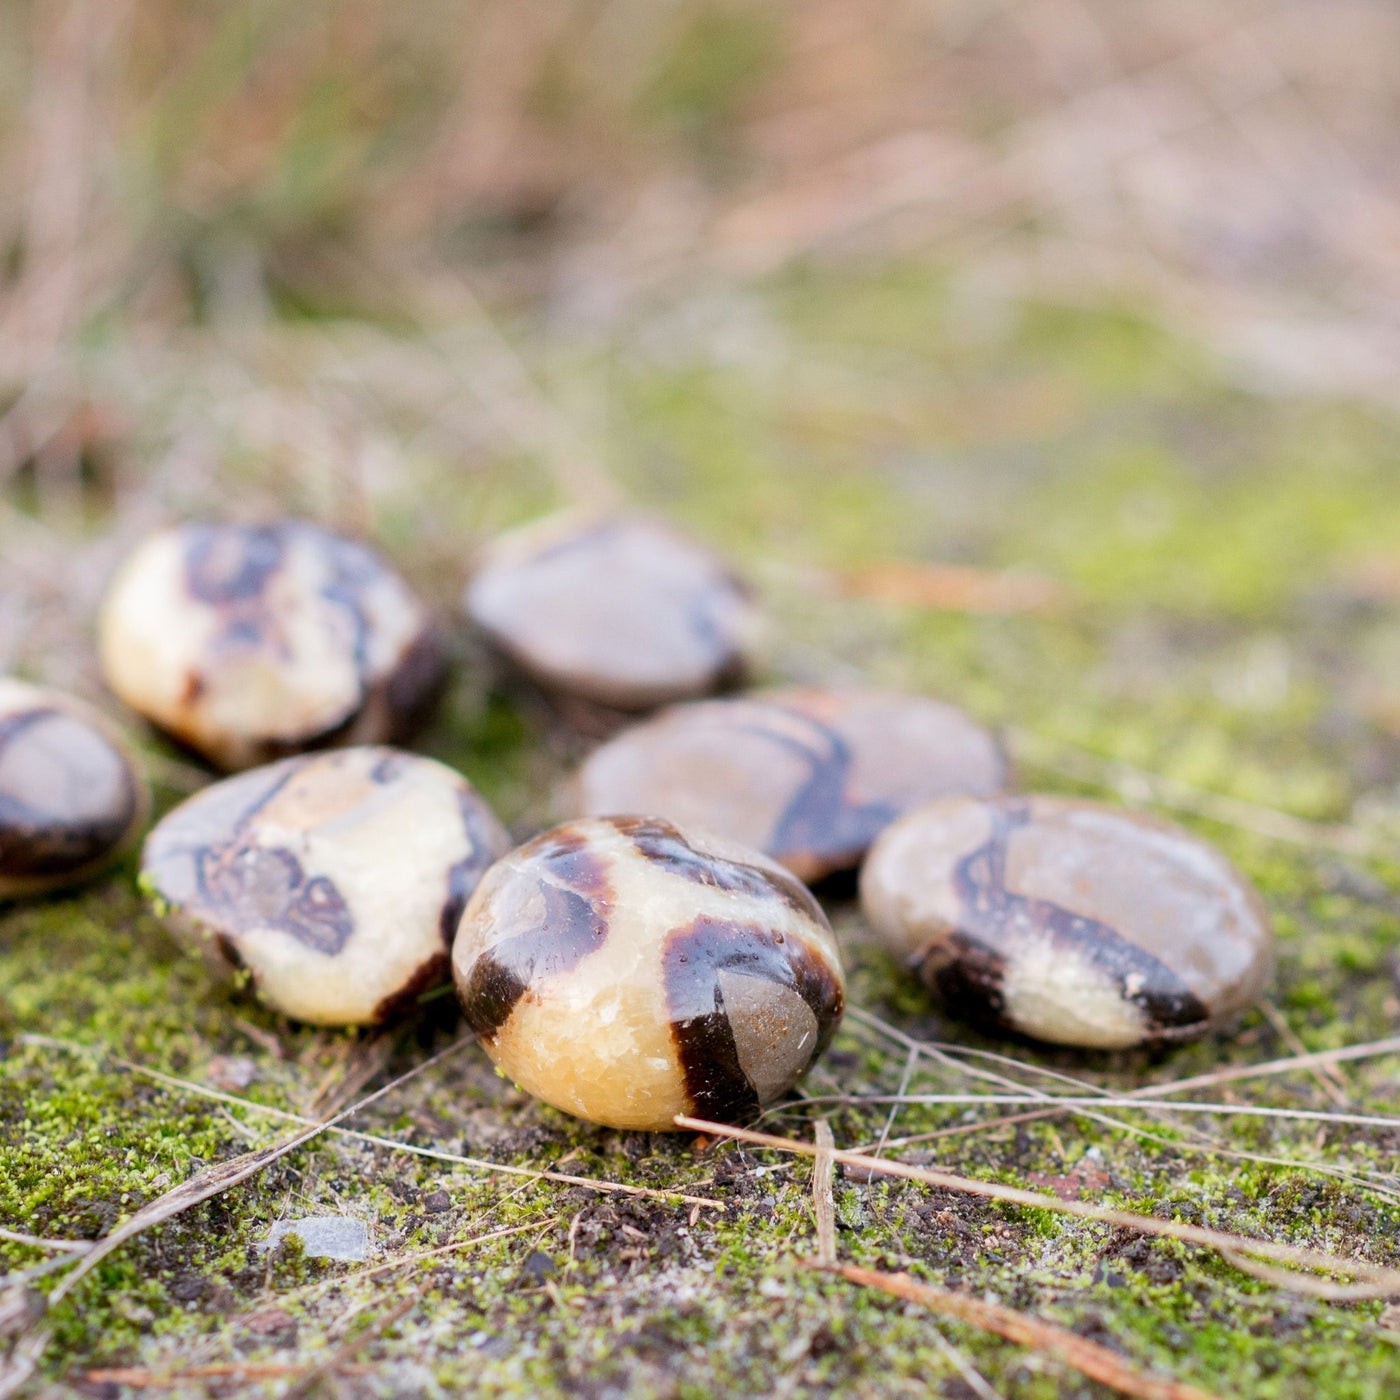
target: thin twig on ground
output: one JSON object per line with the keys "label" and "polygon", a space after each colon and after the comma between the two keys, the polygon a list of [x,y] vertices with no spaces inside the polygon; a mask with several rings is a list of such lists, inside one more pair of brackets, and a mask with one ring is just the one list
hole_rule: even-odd
{"label": "thin twig on ground", "polygon": [[818,1119],[815,1125],[816,1152],[813,1171],[812,1186],[817,1231],[818,1257],[824,1264],[835,1264],[836,1256],[835,1212],[833,1189],[834,1163],[832,1156],[834,1141],[830,1126],[826,1119]]}
{"label": "thin twig on ground", "polygon": [[857,1284],[883,1291],[1054,1357],[1088,1377],[1137,1400],[1215,1400],[1211,1393],[1170,1378],[1155,1377],[1131,1365],[1116,1353],[1073,1332],[993,1302],[921,1284],[905,1273],[891,1274],[850,1265],[824,1266],[815,1262],[808,1267],[825,1268]]}

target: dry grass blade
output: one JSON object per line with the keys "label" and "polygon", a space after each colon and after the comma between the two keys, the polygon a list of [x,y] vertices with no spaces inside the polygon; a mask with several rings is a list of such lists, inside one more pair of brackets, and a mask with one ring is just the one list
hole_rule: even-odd
{"label": "dry grass blade", "polygon": [[[287,1363],[216,1363],[189,1367],[179,1370],[162,1372],[140,1367],[98,1368],[84,1373],[87,1383],[102,1386],[113,1385],[138,1389],[176,1389],[193,1382],[274,1380],[300,1375],[305,1368]],[[371,1373],[375,1368],[369,1365],[343,1364],[336,1368],[338,1374],[351,1376]]]}
{"label": "dry grass blade", "polygon": [[40,1237],[25,1233],[0,1227],[0,1240],[40,1249],[83,1253],[93,1248],[93,1242]]}
{"label": "dry grass blade", "polygon": [[[1400,1296],[1400,1271],[1329,1253],[1156,1218],[1024,1190],[946,1172],[911,1166],[897,1160],[837,1149],[831,1153],[835,1161],[885,1175],[904,1178],[944,1189],[1085,1219],[1210,1248],[1224,1255],[1245,1254],[1312,1271],[1347,1275],[1357,1280],[1355,1297],[1386,1298]],[[817,1151],[813,1144],[679,1115],[674,1120],[679,1127],[717,1137],[729,1137],[758,1146],[810,1157]],[[1294,1276],[1280,1273],[1280,1281]]]}
{"label": "dry grass blade", "polygon": [[843,1095],[815,1096],[804,1100],[805,1105],[874,1106],[892,1104],[971,1107],[1040,1104],[1077,1111],[1098,1108],[1134,1109],[1228,1117],[1255,1117],[1373,1128],[1395,1131],[1400,1130],[1400,1116],[1344,1113],[1323,1110],[1278,1108],[1273,1106],[1190,1101],[1153,1102],[1149,1104],[1128,1095],[1120,1097],[1095,1097],[1072,1095],[1047,1095],[1033,1092],[1018,1094],[967,1094]]}
{"label": "dry grass blade", "polygon": [[818,1258],[825,1265],[833,1265],[836,1259],[835,1211],[833,1189],[834,1163],[832,1155],[835,1142],[827,1119],[819,1119],[815,1126],[816,1150],[812,1184],[818,1243]]}
{"label": "dry grass blade", "polygon": [[841,1264],[832,1271],[852,1282],[874,1288],[1052,1356],[1090,1378],[1137,1400],[1217,1400],[1211,1393],[1169,1378],[1155,1377],[1128,1364],[1114,1352],[1072,1332],[995,1303],[921,1284],[904,1273],[892,1274]]}
{"label": "dry grass blade", "polygon": [[1237,1251],[1221,1250],[1222,1257],[1240,1271],[1274,1286],[1332,1302],[1358,1301],[1375,1297],[1375,1293],[1366,1285],[1337,1284],[1328,1280],[1301,1275],[1259,1262]]}

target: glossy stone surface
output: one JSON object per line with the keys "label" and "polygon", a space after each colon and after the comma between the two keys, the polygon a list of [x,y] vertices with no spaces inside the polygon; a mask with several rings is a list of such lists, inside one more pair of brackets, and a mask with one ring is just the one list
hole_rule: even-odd
{"label": "glossy stone surface", "polygon": [[566,822],[519,848],[487,872],[463,915],[454,949],[454,974],[467,1019],[498,1066],[521,1087],[565,1112],[622,1129],[668,1130],[679,1113],[732,1122],[744,1120],[795,1085],[834,1034],[844,1005],[844,980],[830,926],[812,896],[792,875],[756,852],[655,819],[620,818]]}
{"label": "glossy stone surface", "polygon": [[765,852],[807,881],[856,865],[878,833],[903,812],[928,800],[956,793],[991,795],[1006,785],[1008,766],[993,737],[956,707],[924,697],[868,690],[787,689],[677,706],[627,730],[593,752],[562,798],[570,810],[586,815],[649,812],[718,834]]}
{"label": "glossy stone surface", "polygon": [[1256,892],[1215,848],[1174,825],[1126,810],[1072,799],[1035,797],[986,800],[956,798],[930,803],[890,826],[874,845],[862,872],[861,899],[867,915],[901,961],[941,993],[950,1010],[1053,1043],[1104,1049],[1186,1040],[1233,1016],[1259,997],[1273,968],[1273,936]]}
{"label": "glossy stone surface", "polygon": [[452,936],[461,911],[482,873],[509,847],[509,837],[474,788],[450,768],[431,760],[382,747],[357,747],[288,759],[222,781],[195,795],[165,817],[148,837],[143,858],[143,884],[177,935],[204,953],[217,970],[245,973],[263,1001],[296,1020],[328,1025],[372,1024],[412,1009],[420,995],[447,981]]}
{"label": "glossy stone surface", "polygon": [[110,863],[132,843],[144,824],[149,804],[148,790],[131,753],[116,727],[90,707],[64,693],[0,676],[0,899],[40,893],[82,880]]}
{"label": "glossy stone surface", "polygon": [[99,623],[99,647],[107,683],[124,702],[223,769],[236,770],[324,743],[386,742],[403,738],[421,718],[438,690],[444,667],[441,644],[424,609],[403,581],[371,550],[303,520],[285,520],[269,524],[187,523],[149,537],[124,564],[108,591]]}
{"label": "glossy stone surface", "polygon": [[583,518],[566,514],[546,518],[499,538],[486,551],[464,597],[469,616],[521,668],[545,686],[615,708],[637,710],[706,694],[743,676],[757,637],[760,620],[745,588],[715,555],[690,539],[650,520],[632,517]]}

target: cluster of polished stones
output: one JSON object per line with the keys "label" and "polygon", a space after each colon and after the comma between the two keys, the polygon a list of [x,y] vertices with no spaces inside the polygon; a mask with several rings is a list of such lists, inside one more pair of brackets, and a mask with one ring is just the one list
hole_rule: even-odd
{"label": "cluster of polished stones", "polygon": [[[1260,994],[1272,964],[1272,935],[1257,896],[1216,850],[1175,826],[1091,802],[1010,794],[1010,768],[993,735],[955,707],[925,697],[859,688],[761,690],[710,698],[749,675],[762,626],[748,591],[709,550],[643,517],[561,515],[501,537],[481,557],[463,600],[470,620],[534,684],[631,719],[588,757],[557,796],[561,824],[517,846],[466,777],[401,747],[443,687],[446,651],[440,629],[403,580],[369,549],[309,523],[183,524],[147,539],[112,581],[98,629],[104,671],[115,694],[175,740],[231,774],[170,811],[146,838],[140,882],[177,937],[285,1016],[322,1025],[370,1025],[402,1015],[453,980],[467,1021],[504,1074],[555,1107],[606,1125],[663,1131],[679,1113],[737,1122],[792,1089],[832,1038],[843,1012],[845,977],[827,915],[806,885],[859,868],[862,908],[901,963],[937,991],[952,1012],[1050,1042],[1098,1049],[1171,1042],[1228,1022]],[[0,680],[0,898],[38,893],[88,876],[115,861],[142,829],[149,803],[131,753],[108,721],[71,698]]]}

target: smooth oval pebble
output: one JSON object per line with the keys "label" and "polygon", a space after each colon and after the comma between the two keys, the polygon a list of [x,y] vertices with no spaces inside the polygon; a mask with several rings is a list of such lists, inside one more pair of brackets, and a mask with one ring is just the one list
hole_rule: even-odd
{"label": "smooth oval pebble", "polygon": [[955,793],[991,795],[1007,783],[1007,762],[991,734],[952,705],[918,696],[870,690],[787,689],[677,706],[625,731],[596,750],[582,766],[563,799],[572,811],[585,815],[649,811],[715,833],[764,852],[807,881],[856,865],[879,832],[905,811],[931,799]]}
{"label": "smooth oval pebble", "polygon": [[1273,938],[1264,908],[1253,888],[1214,847],[1168,822],[1098,803],[1040,796],[986,800],[955,798],[931,803],[898,820],[876,841],[861,874],[861,900],[867,915],[900,961],[941,994],[950,1010],[1048,1042],[1090,1048],[1117,1048],[1187,1039],[1239,1013],[1261,994],[1273,967]]}
{"label": "smooth oval pebble", "polygon": [[378,1024],[412,1007],[420,995],[448,980],[451,939],[465,902],[484,871],[510,846],[506,833],[475,789],[455,771],[432,760],[383,747],[358,747],[290,758],[211,785],[172,811],[152,830],[144,849],[142,883],[176,934],[206,954],[214,967],[229,971],[245,970],[259,996],[272,1007],[297,1020],[326,1025]]}
{"label": "smooth oval pebble", "polygon": [[844,977],[827,920],[812,896],[791,874],[756,852],[652,818],[616,818],[566,822],[517,849],[487,872],[463,915],[453,951],[454,974],[467,1020],[499,1068],[529,1093],[567,1112],[611,1127],[670,1131],[678,1113],[728,1122],[743,1121],[796,1084],[833,1036],[844,1005]]}
{"label": "smooth oval pebble", "polygon": [[88,705],[65,693],[0,677],[0,898],[37,894],[80,881],[115,860],[139,834],[149,809],[149,792],[129,749],[116,727]]}
{"label": "smooth oval pebble", "polygon": [[269,524],[187,523],[153,534],[126,561],[110,586],[98,623],[102,667],[110,687],[125,703],[225,770],[237,770],[316,745],[401,740],[425,714],[445,672],[441,642],[421,603],[372,550],[304,520],[284,520]]}
{"label": "smooth oval pebble", "polygon": [[759,617],[746,589],[719,558],[689,538],[650,520],[632,517],[583,518],[567,512],[532,523],[497,539],[485,552],[464,596],[468,615],[518,666],[545,686],[614,708],[637,710],[705,694],[743,677],[759,631]]}

